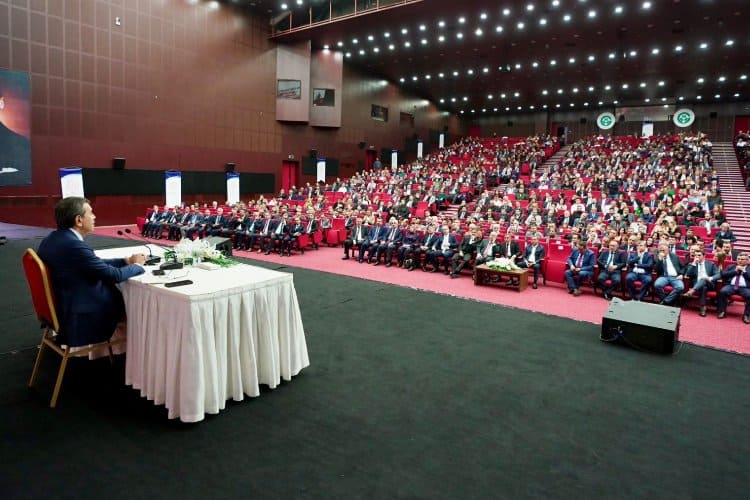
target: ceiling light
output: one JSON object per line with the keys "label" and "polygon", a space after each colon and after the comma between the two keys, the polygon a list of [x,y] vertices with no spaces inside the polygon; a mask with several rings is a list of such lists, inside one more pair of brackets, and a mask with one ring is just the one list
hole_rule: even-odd
{"label": "ceiling light", "polygon": [[589,92],[593,92],[595,88],[593,86],[589,86],[588,89]]}
{"label": "ceiling light", "polygon": [[525,26],[524,22],[519,22],[517,23],[517,27],[519,30],[523,30]]}
{"label": "ceiling light", "polygon": [[629,87],[630,86],[626,83],[623,83],[622,85],[622,89],[628,89]]}
{"label": "ceiling light", "polygon": [[552,6],[554,7],[558,7],[560,3],[559,0],[553,0],[552,2]]}
{"label": "ceiling light", "polygon": [[367,39],[369,40],[367,41],[373,41],[374,39],[375,38],[371,35],[368,35]]}
{"label": "ceiling light", "polygon": [[730,39],[725,42],[725,46],[732,46],[734,45],[734,41]]}
{"label": "ceiling light", "polygon": [[563,92],[563,89],[558,89],[557,92],[557,94],[563,94],[564,90]]}
{"label": "ceiling light", "polygon": [[288,5],[286,3],[282,3],[280,6],[280,7],[282,10],[286,10],[288,9]]}
{"label": "ceiling light", "polygon": [[609,53],[608,58],[611,59],[615,59],[616,55],[613,51],[612,53]]}
{"label": "ceiling light", "polygon": [[565,22],[569,22],[571,19],[571,15],[567,14],[566,13],[563,17],[563,21]]}
{"label": "ceiling light", "polygon": [[343,41],[338,41],[337,44],[338,47],[342,47],[343,45]]}
{"label": "ceiling light", "polygon": [[570,103],[569,105],[570,107],[574,107],[574,103]]}
{"label": "ceiling light", "polygon": [[735,97],[735,98],[740,96],[740,95],[739,93],[735,93],[734,95],[733,93],[733,97]]}
{"label": "ceiling light", "polygon": [[459,72],[458,71],[454,71],[453,74],[453,76],[457,77],[459,74]]}
{"label": "ceiling light", "polygon": [[501,95],[500,95],[502,99],[505,99],[506,98],[506,94],[505,93],[501,93]]}
{"label": "ceiling light", "polygon": [[650,98],[645,98],[644,101],[645,103],[649,103],[650,102]]}
{"label": "ceiling light", "polygon": [[356,38],[355,37],[352,41],[353,44],[358,44],[358,39]]}
{"label": "ceiling light", "polygon": [[611,86],[608,84],[609,85],[605,85],[604,89],[607,91],[611,90]]}
{"label": "ceiling light", "polygon": [[714,98],[719,99],[721,97],[720,94],[716,94],[715,93]]}
{"label": "ceiling light", "polygon": [[631,57],[635,57],[637,55],[637,51],[636,50],[632,50],[629,52],[629,56]]}
{"label": "ceiling light", "polygon": [[675,52],[681,52],[683,51],[683,47],[682,45],[678,45],[676,46],[675,47]]}
{"label": "ceiling light", "polygon": [[592,19],[596,17],[597,14],[595,10],[590,10],[588,13],[588,18]]}
{"label": "ceiling light", "polygon": [[646,83],[644,82],[642,82],[639,84],[640,88],[644,88],[646,87]]}
{"label": "ceiling light", "polygon": [[466,96],[464,96],[463,99],[464,102],[468,101],[468,97]]}
{"label": "ceiling light", "polygon": [[553,59],[553,60],[550,61],[550,65],[553,66],[554,66],[558,63],[555,62],[557,61]]}
{"label": "ceiling light", "polygon": [[560,108],[561,105],[559,103],[555,105],[556,108]]}
{"label": "ceiling light", "polygon": [[619,102],[618,100],[614,100],[613,103],[613,104],[617,105]]}
{"label": "ceiling light", "polygon": [[483,13],[480,14],[480,19],[482,20],[486,20],[488,16],[487,15],[487,14],[483,12]]}
{"label": "ceiling light", "polygon": [[600,106],[603,105],[603,101],[598,101],[598,105]]}
{"label": "ceiling light", "polygon": [[572,56],[569,60],[570,65],[571,64],[574,64],[576,61],[577,60],[573,57]]}
{"label": "ceiling light", "polygon": [[514,95],[514,97],[518,98],[520,95],[520,93],[519,92],[515,92]]}
{"label": "ceiling light", "polygon": [[418,76],[413,76],[412,79],[412,81],[416,81],[418,80]]}
{"label": "ceiling light", "polygon": [[443,74],[442,72],[438,74],[439,79],[440,78],[444,78],[444,72]]}
{"label": "ceiling light", "polygon": [[546,18],[540,18],[539,23],[540,25],[544,26],[548,23],[547,22]]}
{"label": "ceiling light", "polygon": [[650,1],[646,1],[642,3],[642,8],[648,10],[646,9],[650,9],[652,5]]}
{"label": "ceiling light", "polygon": [[505,111],[510,111],[510,107],[507,107],[506,106]]}
{"label": "ceiling light", "polygon": [[498,110],[498,108],[496,107],[492,109],[494,110],[492,111],[497,112]]}
{"label": "ceiling light", "polygon": [[499,33],[503,31],[503,27],[499,25],[497,25],[495,29],[496,32]]}
{"label": "ceiling light", "polygon": [[444,99],[442,97],[439,101],[439,103],[444,103]]}
{"label": "ceiling light", "polygon": [[404,47],[408,48],[412,45],[411,44],[409,41],[405,41],[404,43]]}
{"label": "ceiling light", "polygon": [[484,67],[483,70],[484,73],[488,73],[489,72],[489,68],[488,67]]}
{"label": "ceiling light", "polygon": [[529,4],[526,6],[526,10],[530,12],[532,12],[534,10],[534,6],[533,4]]}
{"label": "ceiling light", "polygon": [[741,80],[745,80],[747,79],[747,75],[743,75],[745,74],[742,75],[738,78]]}
{"label": "ceiling light", "polygon": [[701,100],[702,98],[702,96],[701,95],[697,95],[696,98],[697,100]]}
{"label": "ceiling light", "polygon": [[345,56],[349,58],[352,56],[351,52],[346,52]]}
{"label": "ceiling light", "polygon": [[443,27],[445,26],[445,22],[442,20],[441,19],[438,23],[438,26],[442,28]]}
{"label": "ceiling light", "polygon": [[488,94],[490,95],[487,95],[487,99],[491,99],[489,100],[493,99],[493,95],[492,94]]}
{"label": "ceiling light", "polygon": [[588,57],[588,61],[591,62],[593,62],[595,60],[595,56],[593,55],[589,55]]}
{"label": "ceiling light", "polygon": [[726,80],[725,76],[720,76],[717,81],[722,83]]}
{"label": "ceiling light", "polygon": [[421,31],[425,31],[426,30],[426,26],[422,24],[422,25],[419,26],[419,30]]}
{"label": "ceiling light", "polygon": [[393,50],[395,49],[395,45],[393,44],[391,44],[388,46],[389,50]]}
{"label": "ceiling light", "polygon": [[708,48],[708,43],[704,42],[699,45],[699,48],[704,50]]}
{"label": "ceiling light", "polygon": [[659,48],[654,48],[651,50],[651,54],[654,55],[658,55],[660,51]]}
{"label": "ceiling light", "polygon": [[532,63],[532,67],[535,68],[537,68],[539,64],[537,63],[539,62],[533,61]]}
{"label": "ceiling light", "polygon": [[586,107],[590,106],[589,105],[589,104],[588,102],[584,102],[583,106],[584,105]]}
{"label": "ceiling light", "polygon": [[456,102],[456,98],[454,96],[452,99],[451,97],[451,102]]}
{"label": "ceiling light", "polygon": [[478,36],[482,36],[483,32],[481,28],[477,28],[475,32],[475,35]]}
{"label": "ceiling light", "polygon": [[426,74],[424,78],[428,80],[432,79],[431,78],[431,75],[430,74]]}
{"label": "ceiling light", "polygon": [[401,33],[405,35],[406,34],[408,33],[408,29],[406,28],[402,28],[401,31]]}
{"label": "ceiling light", "polygon": [[460,24],[464,24],[465,22],[465,16],[464,18],[463,16],[458,18],[458,23]]}
{"label": "ceiling light", "polygon": [[427,39],[422,39],[421,42],[422,45],[427,45],[428,42]]}
{"label": "ceiling light", "polygon": [[543,109],[547,109],[548,106],[546,105],[548,104],[544,104],[542,107]]}
{"label": "ceiling light", "polygon": [[704,81],[705,81],[703,77],[699,77],[696,81],[700,84],[704,83]]}
{"label": "ceiling light", "polygon": [[467,74],[469,75],[473,75],[473,69],[469,69],[468,71],[467,69]]}
{"label": "ceiling light", "polygon": [[662,87],[665,85],[665,82],[663,81],[659,81],[658,84],[661,88]]}
{"label": "ceiling light", "polygon": [[440,42],[444,42],[445,38],[443,35],[441,35],[438,37],[438,41]]}
{"label": "ceiling light", "polygon": [[359,52],[360,55],[365,55],[365,51],[364,49],[360,49]]}
{"label": "ceiling light", "polygon": [[456,36],[458,39],[462,39],[463,38],[463,34],[460,32],[459,31],[456,35]]}
{"label": "ceiling light", "polygon": [[504,8],[502,12],[504,16],[509,16],[511,11],[510,10],[509,8]]}
{"label": "ceiling light", "polygon": [[535,106],[534,105],[530,105],[529,108],[530,110],[534,110],[535,108]]}
{"label": "ceiling light", "polygon": [[662,102],[666,102],[667,98],[666,97],[662,97],[661,100]]}
{"label": "ceiling light", "polygon": [[404,83],[405,80],[402,76],[399,80],[399,82]]}
{"label": "ceiling light", "polygon": [[623,11],[623,7],[618,5],[614,9],[614,13],[617,14],[621,14]]}
{"label": "ceiling light", "polygon": [[542,95],[548,95],[548,90],[544,89],[543,91],[542,89]]}
{"label": "ceiling light", "polygon": [[683,101],[684,100],[684,96],[679,96],[678,99],[679,101]]}
{"label": "ceiling light", "polygon": [[373,50],[373,52],[378,53],[379,53],[379,49],[378,47],[374,47]]}
{"label": "ceiling light", "polygon": [[575,86],[572,90],[573,93],[578,93],[579,89],[576,87]]}

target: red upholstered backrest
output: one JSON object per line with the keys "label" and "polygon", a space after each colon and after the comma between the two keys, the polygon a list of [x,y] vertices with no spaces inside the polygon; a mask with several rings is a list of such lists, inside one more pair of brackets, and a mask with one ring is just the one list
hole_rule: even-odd
{"label": "red upholstered backrest", "polygon": [[60,331],[55,308],[54,299],[48,272],[45,264],[43,263],[34,250],[29,248],[27,249],[22,258],[25,275],[30,289],[35,311],[40,320],[51,327],[56,331]]}

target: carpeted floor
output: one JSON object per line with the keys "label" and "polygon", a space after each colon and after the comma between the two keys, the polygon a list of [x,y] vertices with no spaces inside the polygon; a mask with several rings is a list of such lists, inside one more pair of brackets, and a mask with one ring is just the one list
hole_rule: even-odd
{"label": "carpeted floor", "polygon": [[[652,355],[598,341],[598,325],[345,276],[283,266],[294,275],[312,364],[293,380],[254,399],[232,404],[222,413],[194,426],[166,420],[165,413],[122,384],[123,359],[112,368],[106,360],[73,363],[57,410],[47,408],[56,361],[48,358],[38,389],[25,388],[34,355],[33,349],[3,350],[0,359],[0,400],[3,412],[0,481],[8,498],[68,497],[85,498],[203,497],[266,498],[742,498],[746,493],[746,458],[750,450],[750,372],[747,357],[685,344],[675,357]],[[32,346],[38,337],[18,264],[23,248],[36,242],[20,239],[0,248],[2,309],[11,322],[3,336],[6,347]],[[118,241],[94,236],[89,239],[95,247],[118,245]]]}

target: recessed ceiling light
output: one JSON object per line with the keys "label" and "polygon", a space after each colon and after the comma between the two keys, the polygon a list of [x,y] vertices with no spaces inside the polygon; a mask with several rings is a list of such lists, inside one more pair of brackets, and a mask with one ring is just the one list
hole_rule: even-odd
{"label": "recessed ceiling light", "polygon": [[553,0],[551,4],[554,7],[558,7],[560,3],[560,1],[558,0]]}
{"label": "recessed ceiling light", "polygon": [[358,44],[358,39],[356,38],[355,37],[352,41],[353,44]]}
{"label": "recessed ceiling light", "polygon": [[403,83],[405,80],[405,78],[401,77],[399,80],[399,82]]}
{"label": "recessed ceiling light", "polygon": [[564,92],[564,90],[562,89],[558,89],[557,92],[557,94],[563,94]]}
{"label": "recessed ceiling light", "polygon": [[539,20],[539,24],[543,26],[547,24],[547,22],[546,18],[540,18]]}
{"label": "recessed ceiling light", "polygon": [[497,25],[495,29],[496,32],[499,33],[503,31],[503,27],[499,25]]}
{"label": "recessed ceiling light", "polygon": [[662,87],[665,85],[665,82],[663,81],[659,81],[658,84],[661,88]]}
{"label": "recessed ceiling light", "polygon": [[708,48],[708,43],[704,42],[699,45],[699,48],[704,50]]}
{"label": "recessed ceiling light", "polygon": [[732,46],[734,45],[734,41],[730,39],[725,42],[725,46]]}
{"label": "recessed ceiling light", "polygon": [[742,75],[738,78],[741,80],[745,80],[747,79],[747,75],[743,75],[745,74]]}
{"label": "recessed ceiling light", "polygon": [[418,80],[418,76],[413,76],[412,79],[412,81],[416,81]]}
{"label": "recessed ceiling light", "polygon": [[533,61],[532,63],[532,67],[535,68],[539,67],[538,66],[538,62],[537,61]]}
{"label": "recessed ceiling light", "polygon": [[515,69],[521,69],[522,67],[523,66],[519,63],[516,63],[515,65]]}
{"label": "recessed ceiling light", "polygon": [[645,9],[650,9],[652,5],[653,4],[649,1],[645,1],[644,3],[643,1],[642,8]]}
{"label": "recessed ceiling light", "polygon": [[589,86],[588,89],[589,92],[593,92],[595,88],[593,87],[595,86]]}
{"label": "recessed ceiling light", "polygon": [[608,84],[606,85],[605,85],[604,89],[607,91],[611,90],[611,86]]}
{"label": "recessed ceiling light", "polygon": [[438,37],[438,41],[440,42],[444,42],[445,38],[443,35],[441,35]]}
{"label": "recessed ceiling light", "polygon": [[444,73],[440,72],[438,75],[439,78],[444,78]]}
{"label": "recessed ceiling light", "polygon": [[401,33],[405,35],[406,34],[408,33],[408,29],[406,28],[402,28],[401,31]]}
{"label": "recessed ceiling light", "polygon": [[514,97],[518,98],[519,96],[520,98],[520,94],[519,92],[515,92],[514,95]]}
{"label": "recessed ceiling light", "polygon": [[519,30],[523,30],[525,27],[525,23],[523,22],[519,22],[517,23],[517,27]]}
{"label": "recessed ceiling light", "polygon": [[649,103],[650,102],[650,98],[645,98],[644,101],[645,103]]}
{"label": "recessed ceiling light", "polygon": [[498,110],[498,108],[496,107],[492,109],[494,110],[492,111],[497,112]]}
{"label": "recessed ceiling light", "polygon": [[641,82],[639,85],[640,88],[644,88],[646,87],[646,83],[645,82]]}
{"label": "recessed ceiling light", "polygon": [[462,100],[465,102],[468,101],[468,97],[466,96],[464,96]]}
{"label": "recessed ceiling light", "polygon": [[360,49],[359,52],[360,55],[365,55],[365,51],[364,49]]}
{"label": "recessed ceiling light", "polygon": [[451,102],[456,102],[456,98],[454,96],[452,99],[451,97]]}
{"label": "recessed ceiling light", "polygon": [[453,71],[453,76],[457,77],[459,74],[459,72],[457,71]]}
{"label": "recessed ceiling light", "polygon": [[482,12],[480,15],[480,19],[482,20],[486,20],[488,16],[487,15],[486,13]]}
{"label": "recessed ceiling light", "polygon": [[426,74],[424,78],[428,80],[432,79],[431,78],[431,75],[430,74]]}
{"label": "recessed ceiling light", "polygon": [[651,50],[651,54],[654,55],[658,55],[660,51],[660,49],[658,48],[654,48]]}
{"label": "recessed ceiling light", "polygon": [[629,87],[630,86],[626,83],[623,83],[622,85],[622,89],[628,89]]}
{"label": "recessed ceiling light", "polygon": [[505,110],[505,111],[509,111],[510,109],[510,107],[506,107]]}
{"label": "recessed ceiling light", "polygon": [[439,101],[440,103],[444,103],[445,102],[443,98],[442,97]]}
{"label": "recessed ceiling light", "polygon": [[490,94],[486,97],[491,100],[492,98],[493,100],[493,96],[494,95]]}
{"label": "recessed ceiling light", "polygon": [[419,26],[419,30],[421,31],[425,31],[426,30],[426,26],[423,24]]}
{"label": "recessed ceiling light", "polygon": [[442,20],[441,19],[438,23],[439,28],[440,27],[444,27],[445,26],[445,22]]}
{"label": "recessed ceiling light", "polygon": [[584,105],[586,107],[590,106],[589,105],[589,104],[588,102],[584,102],[583,106]]}
{"label": "recessed ceiling light", "polygon": [[675,47],[675,52],[681,52],[683,51],[683,47],[682,45],[678,45],[676,46]]}
{"label": "recessed ceiling light", "polygon": [[509,8],[504,8],[502,12],[504,16],[509,16],[511,11],[510,10]]}
{"label": "recessed ceiling light", "polygon": [[721,97],[720,94],[716,94],[715,93],[714,98],[719,99]]}
{"label": "recessed ceiling light", "polygon": [[735,97],[735,98],[740,96],[740,94],[738,93],[736,93],[732,95]]}
{"label": "recessed ceiling light", "polygon": [[619,103],[619,101],[618,100],[614,100],[613,103],[614,105],[615,103],[615,105]]}
{"label": "recessed ceiling light", "polygon": [[579,89],[576,87],[575,86],[572,90],[573,93],[578,93]]}
{"label": "recessed ceiling light", "polygon": [[696,98],[697,100],[701,100],[702,98],[702,96],[701,95],[697,95]]}
{"label": "recessed ceiling light", "polygon": [[474,71],[473,73],[473,69],[468,69],[467,72],[468,75],[473,75]]}
{"label": "recessed ceiling light", "polygon": [[696,81],[700,84],[704,83],[704,81],[705,81],[703,77],[699,77]]}
{"label": "recessed ceiling light", "polygon": [[632,50],[629,52],[629,56],[631,57],[635,57],[637,55],[637,51],[636,50]]}
{"label": "recessed ceiling light", "polygon": [[346,52],[345,56],[349,58],[352,56],[351,52]]}
{"label": "recessed ceiling light", "polygon": [[565,14],[563,17],[563,21],[565,22],[569,22],[571,19],[571,15],[569,14]]}
{"label": "recessed ceiling light", "polygon": [[621,14],[623,11],[623,7],[619,5],[614,8],[614,13],[617,14]]}
{"label": "recessed ceiling light", "polygon": [[460,24],[464,24],[465,22],[465,16],[464,18],[463,16],[458,18],[458,23]]}
{"label": "recessed ceiling light", "polygon": [[600,106],[603,105],[603,101],[598,101],[598,105]]}
{"label": "recessed ceiling light", "polygon": [[530,110],[534,110],[535,108],[535,106],[534,105],[530,105],[529,108]]}
{"label": "recessed ceiling light", "polygon": [[679,101],[683,101],[684,100],[684,96],[679,96],[678,99]]}
{"label": "recessed ceiling light", "polygon": [[484,67],[483,69],[483,73],[487,73],[489,72],[489,68],[488,67]]}
{"label": "recessed ceiling light", "polygon": [[666,102],[667,98],[666,97],[662,97],[661,100],[662,102]]}
{"label": "recessed ceiling light", "polygon": [[548,90],[544,89],[542,91],[542,95],[548,95]]}
{"label": "recessed ceiling light", "polygon": [[412,45],[411,44],[409,41],[405,41],[404,43],[404,47],[408,48]]}
{"label": "recessed ceiling light", "polygon": [[379,49],[378,47],[374,47],[373,50],[373,52],[378,53],[379,53]]}
{"label": "recessed ceiling light", "polygon": [[570,107],[574,107],[574,103],[570,103],[569,105]]}
{"label": "recessed ceiling light", "polygon": [[482,36],[483,32],[481,28],[477,28],[475,31],[475,35],[478,36]]}
{"label": "recessed ceiling light", "polygon": [[721,76],[718,78],[718,82],[719,82],[723,83],[726,79],[726,77],[725,76]]}
{"label": "recessed ceiling light", "polygon": [[588,18],[592,19],[596,17],[597,14],[595,10],[590,10],[588,13]]}
{"label": "recessed ceiling light", "polygon": [[501,93],[501,95],[500,95],[502,99],[505,99],[506,98],[506,94],[505,93]]}
{"label": "recessed ceiling light", "polygon": [[589,55],[588,57],[588,61],[593,62],[595,60],[595,56],[593,55]]}
{"label": "recessed ceiling light", "polygon": [[543,109],[547,109],[548,106],[546,105],[548,104],[544,104],[542,107]]}
{"label": "recessed ceiling light", "polygon": [[612,53],[609,53],[608,58],[611,59],[615,59],[616,55],[613,51]]}
{"label": "recessed ceiling light", "polygon": [[338,41],[337,44],[338,47],[342,47],[343,46],[343,42],[342,41]]}
{"label": "recessed ceiling light", "polygon": [[569,64],[574,64],[576,61],[577,60],[573,57],[569,58]]}
{"label": "recessed ceiling light", "polygon": [[530,12],[532,12],[534,10],[534,6],[533,4],[529,4],[526,6],[526,10]]}
{"label": "recessed ceiling light", "polygon": [[368,35],[367,39],[369,40],[367,41],[373,41],[374,39],[375,38],[371,35]]}
{"label": "recessed ceiling light", "polygon": [[554,66],[558,63],[555,62],[557,61],[553,59],[553,60],[550,61],[550,65],[553,66]]}
{"label": "recessed ceiling light", "polygon": [[395,45],[393,44],[389,44],[388,48],[390,49],[388,50],[393,50],[395,49]]}
{"label": "recessed ceiling light", "polygon": [[463,38],[463,34],[460,32],[459,31],[456,35],[456,36],[458,39],[462,39]]}

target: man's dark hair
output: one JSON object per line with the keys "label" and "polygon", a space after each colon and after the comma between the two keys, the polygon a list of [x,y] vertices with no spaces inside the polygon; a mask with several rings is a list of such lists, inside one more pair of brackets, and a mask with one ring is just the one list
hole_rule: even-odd
{"label": "man's dark hair", "polygon": [[90,203],[88,199],[80,197],[68,197],[60,200],[55,207],[55,220],[58,229],[68,229],[75,226],[76,218],[78,215],[83,216],[85,212],[84,204]]}

